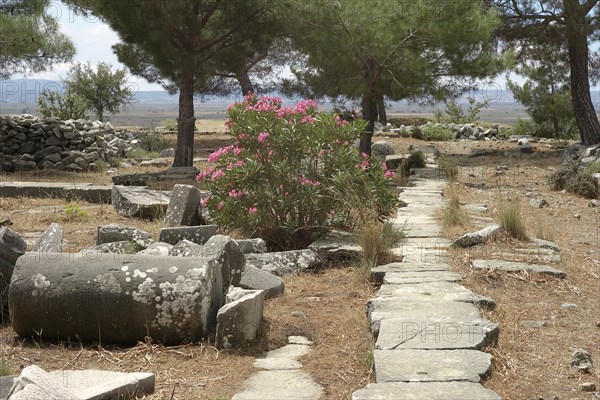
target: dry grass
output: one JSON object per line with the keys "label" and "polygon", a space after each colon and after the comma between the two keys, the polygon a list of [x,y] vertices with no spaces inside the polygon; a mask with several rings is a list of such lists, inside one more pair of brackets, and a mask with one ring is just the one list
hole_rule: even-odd
{"label": "dry grass", "polygon": [[528,238],[527,229],[524,223],[523,217],[521,212],[520,199],[516,198],[507,202],[501,201],[498,208],[497,219],[498,223],[508,234],[517,239],[526,241]]}
{"label": "dry grass", "polygon": [[444,208],[443,208],[441,217],[442,225],[445,228],[460,226],[464,226],[468,220],[468,216],[461,206],[458,191],[455,185],[451,183],[446,189],[444,195],[448,197],[448,201]]}

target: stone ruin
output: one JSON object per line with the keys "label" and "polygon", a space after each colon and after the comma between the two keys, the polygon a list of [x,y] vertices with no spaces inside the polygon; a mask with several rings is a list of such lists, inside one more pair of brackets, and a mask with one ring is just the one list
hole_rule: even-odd
{"label": "stone ruin", "polygon": [[55,117],[41,118],[27,114],[0,116],[0,170],[10,172],[52,168],[75,171],[93,171],[99,168],[98,161],[109,163],[117,158],[121,157],[135,145],[134,136],[131,132],[121,129],[115,129],[110,122],[80,120],[61,120]]}

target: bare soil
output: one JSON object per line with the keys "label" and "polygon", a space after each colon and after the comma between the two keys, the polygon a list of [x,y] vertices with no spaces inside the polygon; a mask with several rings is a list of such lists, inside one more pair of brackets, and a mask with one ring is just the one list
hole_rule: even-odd
{"label": "bare soil", "polygon": [[[579,383],[594,382],[600,388],[600,376],[597,368],[584,375],[570,368],[569,359],[574,350],[584,348],[590,352],[597,365],[600,361],[600,209],[588,207],[589,201],[572,194],[551,191],[546,180],[552,169],[560,166],[560,160],[554,150],[537,143],[534,155],[519,154],[514,143],[498,142],[433,143],[441,154],[461,167],[457,186],[461,200],[470,203],[485,203],[489,209],[488,213],[472,214],[468,225],[446,229],[445,233],[451,238],[479,228],[478,219],[495,217],[502,200],[517,199],[521,202],[524,219],[531,235],[549,237],[561,246],[561,261],[554,266],[567,272],[567,279],[543,278],[518,274],[473,273],[468,265],[472,258],[494,258],[493,253],[511,250],[521,243],[505,236],[474,250],[452,250],[448,258],[453,268],[466,274],[465,285],[475,292],[493,297],[497,304],[496,311],[485,312],[486,318],[501,325],[499,346],[487,349],[495,358],[493,373],[484,384],[505,399],[551,400],[556,399],[598,399],[600,395],[580,392]],[[350,268],[334,268],[312,274],[303,274],[286,279],[286,292],[281,298],[267,300],[261,340],[253,347],[233,351],[216,351],[210,341],[166,348],[156,343],[141,343],[131,349],[91,343],[50,343],[45,341],[17,338],[11,326],[0,327],[0,361],[5,360],[13,374],[31,363],[46,369],[70,368],[74,369],[93,368],[124,371],[149,371],[157,374],[157,392],[145,399],[228,399],[254,371],[253,360],[261,352],[284,345],[288,335],[304,335],[314,341],[313,350],[301,360],[305,368],[326,390],[326,399],[349,399],[352,392],[371,381],[373,340],[368,329],[364,308],[375,290]],[[22,234],[30,244],[44,231],[50,222],[59,222],[65,227],[66,251],[75,251],[94,245],[97,225],[120,222],[157,234],[160,221],[132,220],[118,216],[110,205],[97,205],[81,201],[77,203],[88,216],[72,219],[65,213],[66,201],[59,199],[0,199],[0,220],[9,219],[14,230]],[[54,175],[47,178],[42,174],[1,175],[4,180],[43,180],[87,182],[110,184],[111,173]],[[196,135],[195,146],[201,157],[231,140],[227,135]],[[426,144],[417,140],[392,138],[397,153],[406,152],[411,144]],[[529,198],[545,198],[551,207],[536,210],[529,205]],[[492,149],[494,153],[481,157],[468,157],[475,149]],[[508,169],[503,176],[495,174],[497,165],[506,165]],[[529,327],[524,321],[545,321],[540,328]],[[564,303],[577,304],[575,308],[563,308]],[[116,173],[133,172],[138,169],[127,168]]]}

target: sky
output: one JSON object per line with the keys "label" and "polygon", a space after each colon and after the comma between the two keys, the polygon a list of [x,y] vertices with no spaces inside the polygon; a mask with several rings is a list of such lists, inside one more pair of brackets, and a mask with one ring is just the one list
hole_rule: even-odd
{"label": "sky", "polygon": [[[59,0],[53,0],[47,12],[58,20],[61,32],[69,36],[76,46],[77,52],[72,63],[61,63],[54,65],[52,69],[44,72],[27,75],[13,75],[12,79],[20,79],[25,78],[34,79],[61,80],[61,77],[65,77],[72,64],[78,62],[91,62],[92,66],[100,62],[112,63],[113,69],[126,68],[118,60],[112,50],[111,46],[119,42],[119,37],[110,27],[93,16],[85,17],[77,15]],[[140,77],[129,75],[128,86],[137,91],[145,91],[164,90],[160,85],[150,83]],[[504,90],[506,83],[506,78],[502,74],[490,85],[486,85],[481,89],[494,91],[498,89]],[[520,83],[524,81],[521,77],[512,75],[510,78]]]}

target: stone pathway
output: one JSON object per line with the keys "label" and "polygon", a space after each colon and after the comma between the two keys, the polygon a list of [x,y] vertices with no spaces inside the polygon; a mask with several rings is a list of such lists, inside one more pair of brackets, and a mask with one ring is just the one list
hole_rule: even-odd
{"label": "stone pathway", "polygon": [[311,342],[304,337],[290,336],[288,340],[289,344],[281,348],[270,351],[255,360],[254,366],[263,370],[256,373],[246,380],[241,391],[232,397],[232,400],[279,400],[283,399],[296,400],[318,400],[323,394],[323,388],[316,383],[308,373],[301,371],[302,365],[297,359],[310,351]]}
{"label": "stone pathway", "polygon": [[477,306],[493,310],[495,304],[493,299],[475,294],[458,283],[464,277],[450,270],[445,261],[445,252],[450,242],[440,236],[441,229],[437,221],[436,212],[443,204],[444,179],[435,170],[431,150],[422,149],[429,157],[427,168],[419,169],[417,176],[412,178],[414,187],[405,188],[399,197],[409,205],[400,209],[394,224],[399,229],[407,229],[407,240],[401,249],[404,256],[403,262],[379,266],[373,270],[374,279],[383,284],[368,306],[368,316],[375,339],[374,362],[376,382],[353,393],[353,400],[415,399],[446,400],[478,399],[483,400],[499,400],[500,396],[480,385],[480,380],[489,373],[493,361],[490,355],[480,351],[483,347],[496,344],[499,332],[499,326],[484,319]]}

